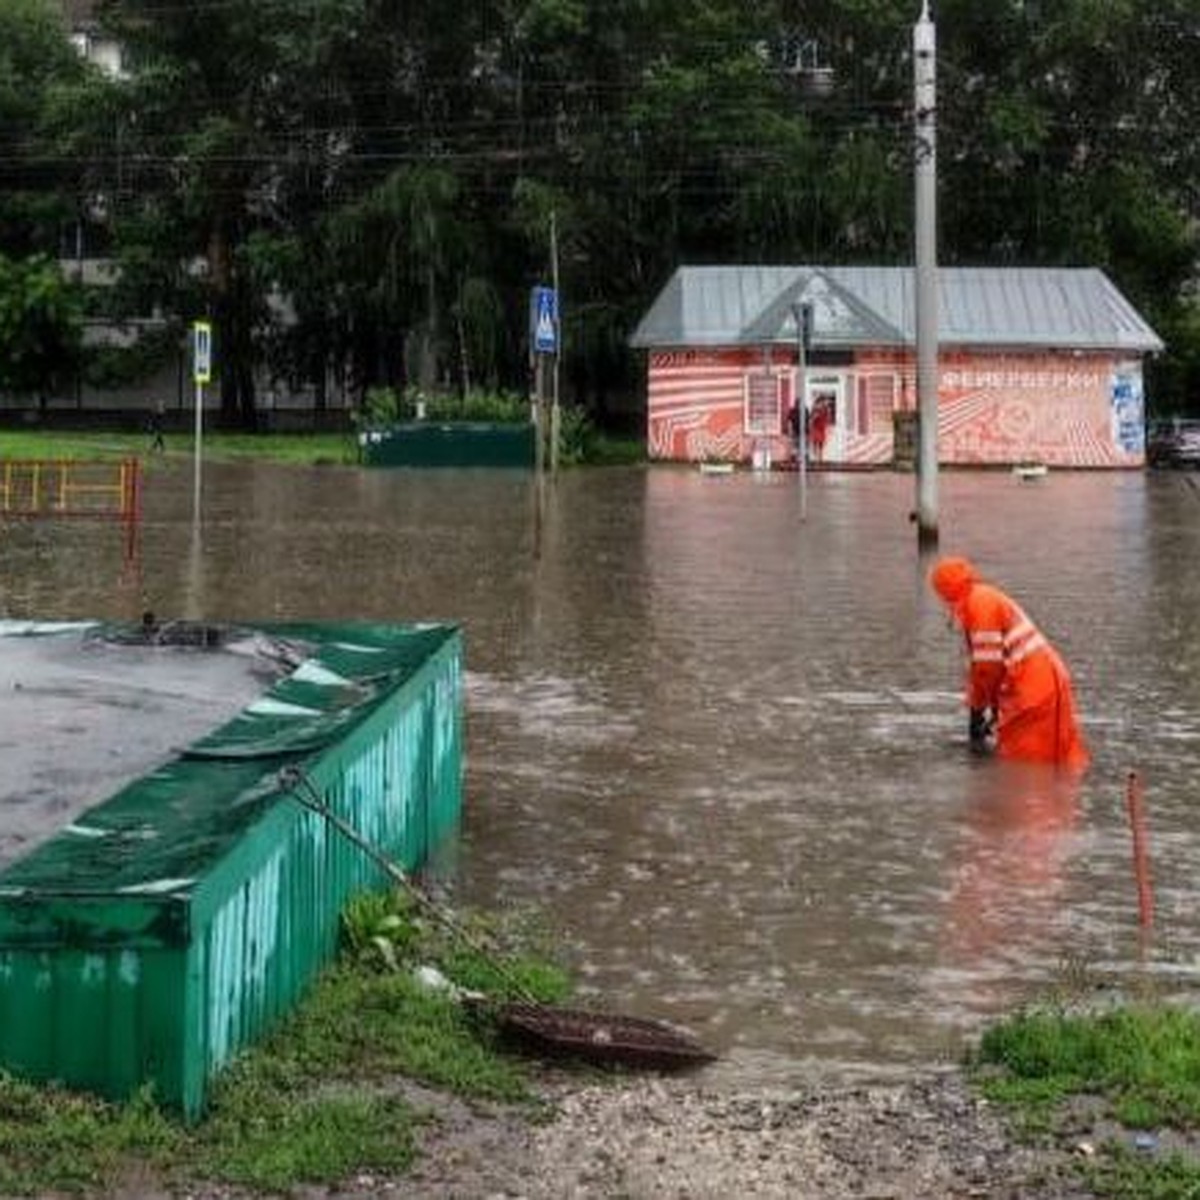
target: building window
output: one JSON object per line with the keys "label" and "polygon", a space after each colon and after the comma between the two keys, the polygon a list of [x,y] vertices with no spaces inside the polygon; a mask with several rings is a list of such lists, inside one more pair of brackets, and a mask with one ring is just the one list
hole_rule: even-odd
{"label": "building window", "polygon": [[782,433],[783,391],[785,374],[777,372],[764,371],[747,374],[744,378],[744,422],[745,432],[750,435],[773,436]]}
{"label": "building window", "polygon": [[895,374],[882,374],[860,375],[857,382],[856,425],[859,434],[891,432],[897,391],[897,379]]}

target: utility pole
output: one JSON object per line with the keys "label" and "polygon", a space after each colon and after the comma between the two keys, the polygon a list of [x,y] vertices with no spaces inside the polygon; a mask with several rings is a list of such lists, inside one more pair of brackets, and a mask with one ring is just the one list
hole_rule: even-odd
{"label": "utility pole", "polygon": [[938,307],[936,191],[936,29],[930,16],[928,0],[922,0],[922,13],[913,30],[915,144],[915,302],[916,382],[918,417],[917,506],[918,546],[932,549],[938,540]]}

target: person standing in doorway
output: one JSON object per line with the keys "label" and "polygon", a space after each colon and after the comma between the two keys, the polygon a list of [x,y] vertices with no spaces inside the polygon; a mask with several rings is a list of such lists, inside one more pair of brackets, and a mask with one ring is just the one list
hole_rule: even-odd
{"label": "person standing in doorway", "polygon": [[811,449],[811,455],[813,463],[821,463],[823,459],[824,447],[827,439],[831,413],[827,404],[823,399],[819,399],[814,403],[808,424],[808,438]]}
{"label": "person standing in doorway", "polygon": [[966,700],[970,713],[968,733],[972,750],[985,751],[994,732],[996,755],[1007,759],[1053,763],[1082,771],[1090,758],[1079,728],[1070,674],[1062,658],[1016,602],[997,587],[985,582],[968,558],[944,556],[930,571],[929,582],[965,635],[968,661]]}

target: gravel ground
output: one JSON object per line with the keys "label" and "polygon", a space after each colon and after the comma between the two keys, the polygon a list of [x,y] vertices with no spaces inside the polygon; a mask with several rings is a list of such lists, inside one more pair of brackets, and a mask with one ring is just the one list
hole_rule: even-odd
{"label": "gravel ground", "polygon": [[972,1094],[958,1074],[950,1073],[917,1081],[856,1086],[836,1089],[741,1092],[707,1087],[699,1080],[647,1077],[620,1084],[551,1082],[544,1093],[557,1114],[544,1123],[531,1122],[507,1110],[480,1110],[427,1097],[424,1102],[439,1118],[430,1125],[416,1172],[397,1182],[362,1178],[340,1196],[389,1194],[431,1200],[524,1200],[713,1198],[917,1198],[958,1197],[1075,1198],[1087,1196],[1072,1179],[1066,1155],[1017,1145],[992,1107]]}
{"label": "gravel ground", "polygon": [[[806,1090],[744,1091],[707,1085],[700,1079],[649,1077],[599,1085],[549,1071],[540,1090],[547,1105],[546,1120],[531,1119],[528,1109],[475,1105],[398,1080],[395,1088],[429,1116],[414,1169],[400,1177],[359,1176],[338,1187],[301,1188],[289,1193],[289,1200],[665,1200],[966,1200],[1093,1200],[1070,1168],[1070,1152],[1022,1146],[1009,1134],[998,1112],[971,1092],[957,1072],[909,1081]],[[105,1200],[253,1200],[243,1189],[216,1186],[163,1190],[152,1179],[131,1177]]]}

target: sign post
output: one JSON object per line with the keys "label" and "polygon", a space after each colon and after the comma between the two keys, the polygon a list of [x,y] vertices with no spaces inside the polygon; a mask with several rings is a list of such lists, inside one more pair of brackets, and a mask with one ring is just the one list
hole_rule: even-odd
{"label": "sign post", "polygon": [[533,302],[531,306],[533,324],[532,335],[535,352],[542,354],[553,354],[557,351],[558,329],[557,291],[552,287],[538,286],[533,289]]}
{"label": "sign post", "polygon": [[202,442],[203,430],[203,406],[204,386],[211,381],[212,363],[212,327],[208,321],[195,321],[192,328],[192,349],[193,379],[195,387],[194,468],[194,516],[198,518],[200,510]]}
{"label": "sign post", "polygon": [[805,520],[807,515],[807,363],[812,341],[813,312],[811,302],[797,302],[792,307],[797,339],[797,366],[795,386],[794,409],[796,422],[797,456],[800,490],[801,521]]}
{"label": "sign post", "polygon": [[545,364],[547,357],[556,357],[558,349],[558,296],[556,288],[539,285],[532,288],[530,308],[530,342],[535,360],[536,415],[538,444],[537,467],[539,474],[544,468],[544,439],[546,431],[544,397],[546,378]]}
{"label": "sign post", "polygon": [[551,409],[550,441],[551,475],[556,481],[559,462],[561,423],[560,396],[560,365],[562,354],[561,299],[559,276],[557,225],[557,213],[552,209],[550,216],[550,240],[552,289],[554,296],[554,346],[552,354]]}

